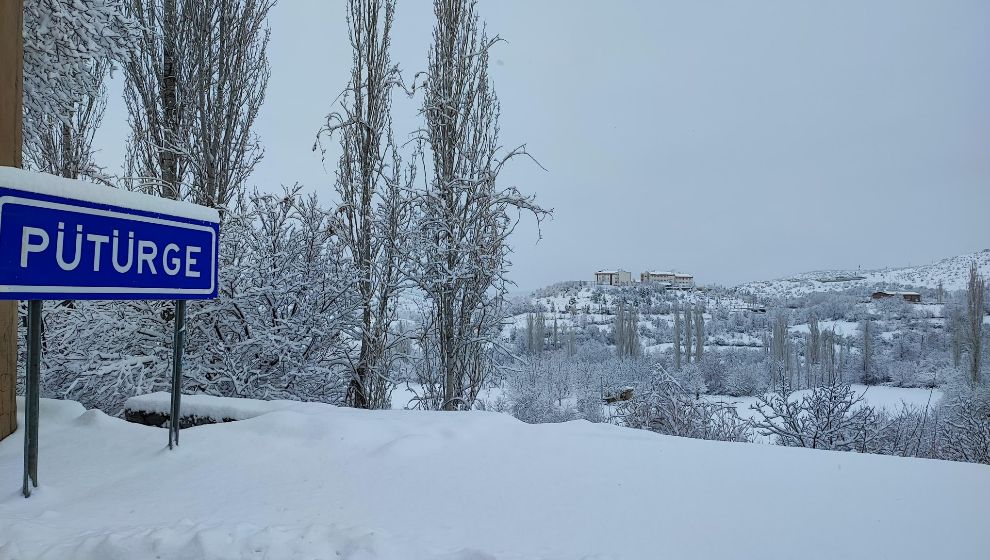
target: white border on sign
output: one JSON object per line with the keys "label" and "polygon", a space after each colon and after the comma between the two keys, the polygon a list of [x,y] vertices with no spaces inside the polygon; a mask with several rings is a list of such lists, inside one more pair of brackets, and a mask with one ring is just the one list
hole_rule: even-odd
{"label": "white border on sign", "polygon": [[65,199],[106,205],[124,209],[141,211],[219,224],[219,214],[216,209],[182,201],[178,201],[93,183],[86,183],[78,180],[65,178],[49,174],[8,167],[0,166],[0,187],[28,194],[41,194]]}
{"label": "white border on sign", "polygon": [[145,222],[208,232],[211,238],[213,254],[210,260],[210,285],[209,289],[169,288],[165,287],[153,288],[142,287],[68,286],[8,285],[0,283],[0,292],[74,293],[123,293],[144,294],[149,293],[172,294],[212,294],[215,288],[217,247],[215,230],[207,226],[119,212],[64,204],[14,196],[0,196],[0,228],[2,228],[2,213],[4,204],[11,203],[114,218]]}

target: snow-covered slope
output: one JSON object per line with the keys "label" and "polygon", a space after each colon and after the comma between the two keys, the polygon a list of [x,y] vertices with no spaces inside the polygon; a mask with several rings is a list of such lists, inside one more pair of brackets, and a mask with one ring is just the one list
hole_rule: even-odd
{"label": "snow-covered slope", "polygon": [[738,286],[739,292],[768,297],[792,297],[814,292],[839,291],[851,288],[872,289],[878,287],[909,287],[935,289],[941,280],[946,291],[965,289],[971,264],[975,262],[980,273],[985,277],[990,277],[990,248],[979,252],[946,258],[931,264],[893,269],[858,271],[860,270],[835,270],[808,272],[788,278],[748,283]]}
{"label": "snow-covered slope", "polygon": [[977,558],[986,552],[985,522],[990,511],[990,468],[980,465],[673,438],[642,431],[584,422],[528,426],[505,415],[490,413],[371,412],[322,406],[289,406],[245,420],[183,430],[180,449],[165,450],[166,431],[127,423],[71,402],[42,400],[40,487],[29,500],[19,496],[23,443],[19,433],[0,444],[0,558],[102,559],[171,558],[443,559],[450,560],[534,559],[755,558]]}

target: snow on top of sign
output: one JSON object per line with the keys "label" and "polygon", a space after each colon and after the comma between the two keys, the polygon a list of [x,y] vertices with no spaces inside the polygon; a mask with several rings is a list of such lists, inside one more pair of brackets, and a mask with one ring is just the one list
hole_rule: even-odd
{"label": "snow on top of sign", "polygon": [[178,217],[215,223],[219,223],[219,212],[215,209],[187,202],[177,201],[102,185],[64,178],[49,174],[8,167],[0,166],[0,187],[8,188],[100,204],[104,204]]}
{"label": "snow on top of sign", "polygon": [[[181,416],[194,416],[213,419],[217,421],[230,420],[245,420],[271,412],[289,410],[300,412],[311,410],[325,410],[325,405],[295,401],[281,400],[268,401],[197,394],[195,395],[183,395],[181,399],[180,412]],[[129,397],[125,402],[125,409],[169,415],[171,408],[171,395],[165,391]]]}

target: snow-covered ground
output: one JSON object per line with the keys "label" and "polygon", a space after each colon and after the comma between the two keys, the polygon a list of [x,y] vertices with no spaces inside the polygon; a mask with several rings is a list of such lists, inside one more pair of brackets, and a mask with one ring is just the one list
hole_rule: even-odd
{"label": "snow-covered ground", "polygon": [[[825,320],[819,322],[819,328],[821,332],[832,330],[838,335],[843,336],[856,336],[859,331],[859,324],[855,322],[835,320]],[[806,323],[789,327],[789,331],[793,333],[806,334],[810,333],[810,325]]]}
{"label": "snow-covered ground", "polygon": [[751,282],[738,287],[740,293],[753,294],[764,297],[779,298],[793,297],[815,292],[826,292],[858,288],[866,291],[871,288],[903,286],[908,287],[935,289],[941,280],[944,289],[949,291],[965,289],[971,264],[975,262],[979,273],[985,277],[990,276],[990,248],[977,252],[945,258],[931,264],[891,269],[869,270],[833,270],[809,272],[775,280]]}
{"label": "snow-covered ground", "polygon": [[981,465],[684,439],[583,421],[549,425],[528,425],[498,413],[367,412],[321,405],[287,406],[246,420],[183,430],[180,449],[165,449],[166,430],[127,423],[68,401],[42,400],[39,488],[29,500],[19,496],[23,443],[20,432],[0,444],[0,553],[3,559],[280,558],[489,560],[498,559],[793,558],[979,558],[986,553],[985,523],[990,510],[990,468]]}
{"label": "snow-covered ground", "polygon": [[[943,393],[940,389],[906,388],[877,385],[869,386],[854,383],[852,387],[862,398],[861,404],[894,414],[901,412],[905,406],[913,409],[920,410],[934,406],[943,398]],[[757,396],[743,397],[737,397],[722,395],[706,395],[707,399],[733,405],[740,417],[747,419],[762,418],[751,408],[758,400]],[[800,399],[809,393],[809,389],[791,392],[790,399],[795,400]]]}

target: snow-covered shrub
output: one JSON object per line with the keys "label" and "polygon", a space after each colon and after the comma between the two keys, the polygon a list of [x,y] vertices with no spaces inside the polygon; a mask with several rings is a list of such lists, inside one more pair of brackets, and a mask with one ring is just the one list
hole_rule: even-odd
{"label": "snow-covered shrub", "polygon": [[[79,400],[88,408],[98,408],[110,414],[121,414],[126,398],[141,393],[168,390],[171,377],[171,354],[174,312],[172,302],[138,301],[46,301],[43,308],[42,397]],[[19,364],[23,367],[24,340],[18,346],[22,354]],[[27,307],[22,305],[22,316]]]}
{"label": "snow-covered shrub", "polygon": [[990,387],[966,387],[950,392],[940,406],[940,411],[943,419],[939,452],[940,458],[952,460],[990,464]]}
{"label": "snow-covered shrub", "polygon": [[189,389],[219,396],[235,396],[268,399],[284,398],[339,403],[346,381],[342,368],[348,363],[352,348],[355,303],[352,276],[341,259],[342,254],[329,225],[328,217],[314,196],[302,196],[297,186],[278,196],[258,193],[240,198],[223,223],[220,262],[220,298],[191,306],[187,380]]}
{"label": "snow-covered shrub", "polygon": [[682,366],[681,370],[676,370],[672,373],[672,377],[679,387],[689,394],[697,398],[702,394],[707,394],[709,391],[701,371],[697,365],[689,363]]}
{"label": "snow-covered shrub", "polygon": [[751,396],[761,394],[767,390],[769,383],[769,373],[772,366],[771,359],[761,352],[756,355],[754,360],[739,360],[729,366],[726,383],[726,394],[734,396]]}
{"label": "snow-covered shrub", "polygon": [[[313,197],[302,197],[295,188],[281,196],[261,195],[242,198],[226,215],[221,230],[219,297],[215,300],[188,302],[183,391],[266,399],[284,398],[339,403],[346,383],[341,370],[351,352],[353,315],[352,280],[339,261],[340,254],[326,222],[326,215]],[[73,399],[111,414],[121,414],[125,398],[170,387],[174,312],[172,302],[138,301],[46,302],[44,309],[45,328],[43,386],[44,396]]]}
{"label": "snow-covered shrub", "polygon": [[728,366],[725,357],[716,352],[709,352],[702,355],[702,359],[695,364],[698,369],[703,383],[708,393],[717,394],[725,394],[727,388],[728,376]]}
{"label": "snow-covered shrub", "polygon": [[650,385],[632,400],[620,406],[620,412],[624,417],[624,425],[670,435],[721,441],[749,441],[749,425],[739,417],[733,406],[698,398],[696,394],[684,386],[672,375],[658,367],[656,376]]}
{"label": "snow-covered shrub", "polygon": [[[526,363],[506,373],[505,387],[506,391],[504,409],[520,420],[530,423],[561,422],[581,417],[594,421],[600,419],[601,413],[588,405],[588,401],[600,401],[600,388],[590,375],[591,363],[571,359],[559,351],[531,357]],[[577,405],[581,402],[580,411]]]}
{"label": "snow-covered shrub", "polygon": [[776,392],[761,396],[751,408],[759,415],[754,426],[763,436],[772,436],[778,445],[837,450],[854,450],[866,448],[876,436],[876,422],[879,414],[872,408],[863,404],[863,395],[855,392],[850,385],[836,384],[813,388],[798,399],[786,393]]}

